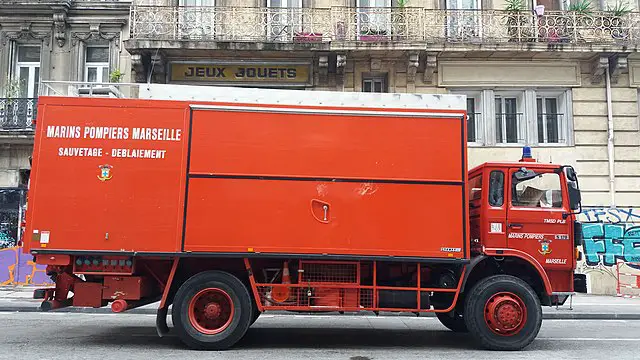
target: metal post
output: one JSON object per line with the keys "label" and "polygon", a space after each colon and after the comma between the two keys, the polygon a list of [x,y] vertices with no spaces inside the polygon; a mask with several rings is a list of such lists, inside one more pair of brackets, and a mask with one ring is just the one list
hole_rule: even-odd
{"label": "metal post", "polygon": [[572,304],[572,300],[574,295],[572,293],[570,296],[570,305],[569,309],[572,310],[573,310]]}
{"label": "metal post", "polygon": [[608,142],[607,140],[609,170],[610,196],[610,205],[612,208],[616,208],[615,193],[615,171],[614,164],[615,160],[614,145],[614,128],[612,110],[612,96],[611,91],[610,68],[611,59],[605,69],[606,91],[607,114],[608,122]]}
{"label": "metal post", "polygon": [[618,262],[616,263],[617,285],[616,284],[617,291],[617,295],[620,296],[621,296],[621,288],[620,269],[620,262]]}

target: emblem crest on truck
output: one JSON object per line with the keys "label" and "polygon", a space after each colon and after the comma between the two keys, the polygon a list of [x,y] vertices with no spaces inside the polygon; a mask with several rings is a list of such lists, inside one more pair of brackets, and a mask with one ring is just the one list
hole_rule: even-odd
{"label": "emblem crest on truck", "polygon": [[545,255],[549,254],[553,251],[550,248],[550,240],[540,240],[541,248],[539,251],[540,254]]}
{"label": "emblem crest on truck", "polygon": [[111,179],[113,175],[112,176],[111,169],[114,168],[110,165],[106,164],[105,165],[101,165],[98,167],[100,171],[98,178],[101,181],[106,181]]}

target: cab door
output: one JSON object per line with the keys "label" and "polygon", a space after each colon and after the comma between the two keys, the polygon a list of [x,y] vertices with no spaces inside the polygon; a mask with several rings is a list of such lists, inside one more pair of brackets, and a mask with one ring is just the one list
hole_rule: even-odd
{"label": "cab door", "polygon": [[[523,168],[510,168],[509,173],[510,185],[508,199],[507,226],[507,240],[508,248],[522,251],[532,256],[546,269],[552,284],[554,291],[572,291],[572,280],[561,274],[565,274],[573,267],[573,245],[571,241],[571,231],[569,217],[564,218],[563,214],[570,213],[569,204],[566,193],[561,190],[566,187],[564,177],[550,169],[523,170]],[[553,271],[558,271],[558,276],[554,276]]]}

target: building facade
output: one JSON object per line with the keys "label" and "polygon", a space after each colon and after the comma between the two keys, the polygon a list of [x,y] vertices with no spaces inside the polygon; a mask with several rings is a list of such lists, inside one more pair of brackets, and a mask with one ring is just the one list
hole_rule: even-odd
{"label": "building facade", "polygon": [[462,93],[468,95],[470,160],[472,166],[488,160],[518,159],[523,145],[532,145],[537,159],[573,164],[580,174],[585,206],[635,206],[640,203],[640,126],[638,118],[638,86],[640,82],[640,62],[635,61],[640,40],[640,14],[597,10],[616,6],[612,3],[594,3],[592,12],[574,12],[570,2],[555,0],[532,2],[506,1],[410,0],[139,0],[131,7],[131,35],[124,45],[133,58],[133,75],[136,81],[220,85],[253,86],[317,90],[428,93]]}
{"label": "building facade", "polygon": [[[15,126],[15,121],[3,120],[0,186],[18,187],[26,181],[31,140],[36,79],[103,81],[117,68],[125,74],[121,81],[298,89],[313,90],[418,93],[459,93],[467,95],[469,156],[470,167],[491,160],[518,160],[524,145],[533,146],[533,156],[541,161],[571,164],[578,170],[585,208],[633,210],[640,205],[640,118],[638,112],[638,89],[640,85],[640,14],[636,3],[619,4],[612,0],[594,0],[588,9],[578,0],[193,0],[76,1],[37,1],[7,1],[0,4],[0,85],[6,89],[10,79],[27,79],[20,89],[21,105],[17,107],[25,126]],[[629,262],[640,257],[632,240],[628,250],[613,246],[613,257]],[[607,245],[595,244],[589,267],[609,254]],[[640,219],[633,216],[624,219],[632,229]]]}

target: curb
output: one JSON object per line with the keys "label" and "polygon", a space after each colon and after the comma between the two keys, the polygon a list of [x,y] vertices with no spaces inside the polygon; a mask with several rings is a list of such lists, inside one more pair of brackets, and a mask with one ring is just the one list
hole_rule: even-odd
{"label": "curb", "polygon": [[640,320],[640,313],[564,313],[560,314],[556,313],[548,313],[543,315],[543,319],[570,320]]}
{"label": "curb", "polygon": [[[566,312],[561,313],[543,313],[543,319],[550,320],[640,320],[640,313],[582,313],[578,312],[574,313]],[[109,314],[114,314],[109,307],[99,308],[82,308],[71,307],[67,308],[49,311],[51,313]],[[7,306],[5,307],[0,307],[0,312],[42,312],[38,306]],[[157,309],[152,308],[148,309],[132,309],[123,314],[156,315]],[[380,317],[392,317],[397,316],[416,317],[414,314],[406,313],[382,313]],[[277,311],[273,311],[268,314],[275,315],[295,315],[287,312]],[[366,316],[371,314],[362,312],[364,313],[351,313],[346,315],[355,316]],[[435,317],[434,313],[423,313],[419,317]],[[307,313],[300,313],[303,315],[314,315]],[[326,313],[321,314],[326,316]]]}

